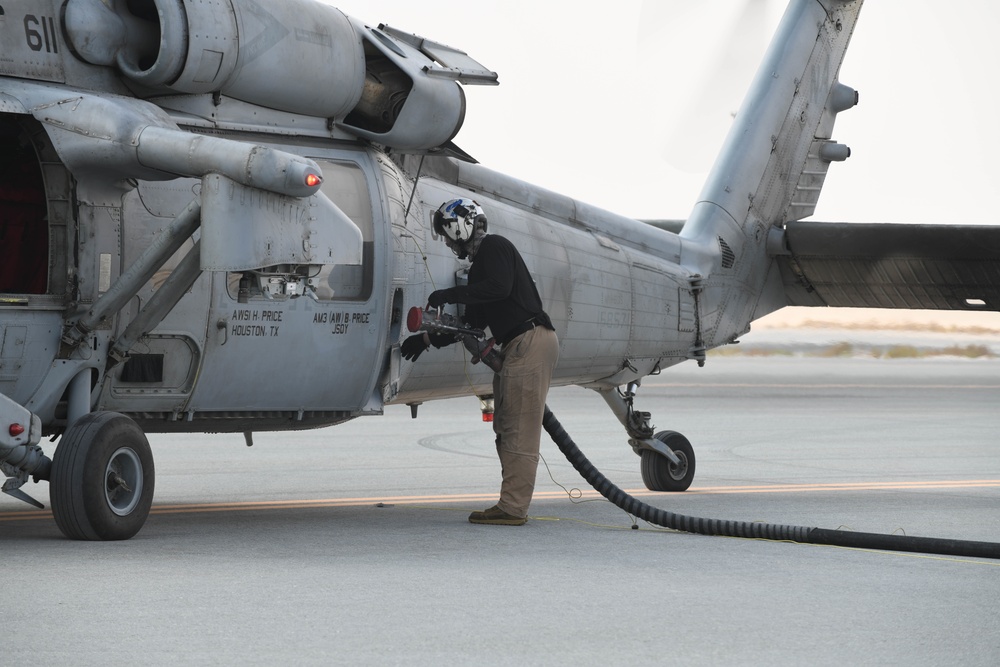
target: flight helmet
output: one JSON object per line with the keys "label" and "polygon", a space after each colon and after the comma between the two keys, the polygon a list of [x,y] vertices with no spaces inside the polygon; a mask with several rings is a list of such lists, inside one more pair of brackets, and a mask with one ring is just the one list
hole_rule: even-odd
{"label": "flight helmet", "polygon": [[435,212],[433,226],[435,232],[445,238],[449,245],[462,247],[474,237],[477,223],[481,225],[485,232],[486,219],[479,206],[475,201],[467,198],[458,198],[446,202]]}

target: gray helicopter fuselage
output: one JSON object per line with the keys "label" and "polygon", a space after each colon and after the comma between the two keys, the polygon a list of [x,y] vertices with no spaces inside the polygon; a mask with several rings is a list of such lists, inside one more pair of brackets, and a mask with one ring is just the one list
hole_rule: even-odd
{"label": "gray helicopter fuselage", "polygon": [[[313,264],[306,275],[263,269],[241,288],[242,271],[202,271],[172,309],[130,349],[127,360],[102,373],[93,390],[94,408],[131,415],[146,430],[256,430],[283,425],[315,426],[381,410],[384,404],[489,392],[490,371],[470,364],[458,346],[430,352],[417,365],[400,360],[398,345],[405,332],[405,309],[423,305],[430,290],[452,285],[467,263],[459,261],[430,230],[431,216],[442,201],[463,195],[475,198],[488,214],[490,231],[510,238],[524,255],[563,342],[555,382],[615,386],[688,358],[695,340],[695,305],[689,275],[677,265],[681,242],[676,235],[639,224],[483,169],[436,158],[440,172],[461,170],[478,181],[455,184],[445,173],[421,175],[413,191],[414,177],[380,150],[331,140],[282,142],[282,138],[254,134],[250,140],[316,160],[324,172],[322,191],[358,224],[365,241],[361,266]],[[96,328],[83,349],[88,360],[56,360],[68,318],[97,301],[205,187],[199,179],[139,180],[124,191],[89,185],[53,157],[44,167],[50,210],[60,207],[62,239],[51,241],[50,271],[77,277],[78,299],[70,305],[62,294],[33,295],[4,309],[4,366],[16,365],[18,373],[8,375],[3,393],[57,423],[58,397],[42,390],[64,366],[102,370],[109,365],[106,353],[193,245],[191,238],[145,283],[117,314]],[[234,206],[226,223],[235,244],[240,236],[259,234]],[[280,195],[262,193],[260,203],[279,205]],[[510,199],[516,189],[533,203],[527,207]],[[639,227],[641,234],[629,234],[629,224]]]}
{"label": "gray helicopter fuselage", "polygon": [[[19,270],[7,269],[0,315],[0,393],[39,416],[46,432],[56,432],[89,411],[115,411],[134,418],[144,430],[239,431],[315,427],[381,411],[384,405],[490,392],[490,370],[470,364],[460,346],[430,351],[416,365],[400,358],[407,309],[424,304],[430,291],[455,284],[466,268],[430,231],[433,211],[448,198],[470,197],[483,206],[491,232],[507,236],[523,254],[562,343],[554,383],[613,389],[690,358],[702,362],[706,349],[734,341],[756,318],[784,305],[784,290],[772,257],[781,250],[781,223],[810,214],[836,145],[828,139],[835,113],[851,105],[837,100],[836,68],[816,63],[839,62],[858,9],[850,3],[792,3],[763,76],[755,84],[714,172],[680,235],[595,208],[468,162],[451,142],[466,113],[460,83],[495,83],[497,77],[460,51],[384,26],[372,27],[312,0],[264,4],[251,0],[198,3],[186,0],[5,1],[0,33],[9,48],[0,64],[0,134],[34,201],[0,200],[6,215],[20,210],[24,242]],[[45,276],[23,277],[44,262]]]}

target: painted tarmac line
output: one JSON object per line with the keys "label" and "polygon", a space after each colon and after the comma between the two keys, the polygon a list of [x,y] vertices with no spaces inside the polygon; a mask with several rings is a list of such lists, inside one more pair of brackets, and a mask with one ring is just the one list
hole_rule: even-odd
{"label": "painted tarmac line", "polygon": [[788,389],[884,389],[907,390],[993,390],[1000,389],[1000,384],[907,384],[855,383],[764,383],[760,382],[752,383],[710,382],[691,383],[675,382],[644,383],[644,387],[674,388],[693,389],[697,388],[710,389],[742,388],[763,389],[769,388]]}
{"label": "painted tarmac line", "polygon": [[[486,503],[495,501],[496,493],[483,494],[448,494],[337,498],[154,505],[150,511],[150,515],[160,515],[221,512],[368,506],[473,503]],[[785,484],[742,486],[691,487],[684,495],[708,495],[774,493],[839,492],[893,490],[928,490],[984,488],[1000,488],[1000,479],[980,480],[948,480],[924,481],[825,483],[821,484]],[[51,510],[27,510],[21,511],[0,512],[0,522],[4,522],[51,518]],[[586,500],[602,498],[595,490],[574,489],[573,499]],[[564,498],[568,493],[562,491],[539,491],[534,494],[535,500]],[[671,497],[662,493],[641,489],[628,489],[626,493],[639,497]]]}

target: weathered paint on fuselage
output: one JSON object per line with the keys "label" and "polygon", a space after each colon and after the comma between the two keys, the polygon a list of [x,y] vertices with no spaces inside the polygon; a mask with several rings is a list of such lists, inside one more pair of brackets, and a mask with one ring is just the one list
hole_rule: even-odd
{"label": "weathered paint on fuselage", "polygon": [[[0,66],[0,139],[31,148],[32,160],[22,160],[44,195],[46,243],[34,246],[37,261],[48,260],[48,281],[27,291],[0,284],[0,292],[15,292],[1,302],[0,391],[38,415],[49,433],[66,426],[68,414],[107,409],[131,416],[147,431],[242,431],[315,427],[381,411],[383,405],[490,392],[490,373],[468,363],[460,346],[430,351],[415,364],[400,359],[406,309],[424,304],[431,290],[452,285],[465,267],[430,232],[431,213],[445,200],[465,195],[481,203],[492,231],[510,238],[524,256],[562,343],[553,383],[616,387],[730,342],[747,331],[753,319],[784,305],[784,291],[769,247],[780,248],[782,222],[810,214],[827,168],[823,154],[838,111],[836,73],[861,3],[793,1],[720,159],[681,234],[669,233],[464,162],[404,154],[438,151],[446,125],[423,137],[419,129],[446,110],[453,115],[462,103],[454,94],[439,108],[434,93],[449,79],[422,74],[413,45],[338,15],[320,39],[281,37],[244,73],[237,42],[186,50],[182,40],[204,38],[164,21],[160,58],[141,71],[89,38],[89,19],[118,36],[114,15],[135,11],[122,26],[124,51],[156,46],[132,27],[164,18],[150,1],[110,5],[94,0],[72,0],[61,18],[55,0],[5,2],[0,34],[10,48]],[[359,102],[351,95],[315,101],[310,93],[324,73],[291,69],[299,57],[321,52],[340,40],[356,82],[355,58],[374,58],[367,66],[411,66],[405,77],[417,116],[380,135],[378,99]],[[197,231],[145,283],[135,277],[138,260],[183,222],[191,205],[205,234]],[[258,20],[259,6],[246,0],[228,0],[228,9],[188,2],[228,26]],[[332,8],[299,0],[275,10],[283,20],[323,28]],[[289,176],[318,166],[324,174],[323,186],[291,183]],[[126,283],[128,299],[120,306],[107,296]],[[104,305],[108,313],[77,327],[88,311]],[[289,90],[268,80],[300,75]],[[178,79],[161,70],[179,62]]]}

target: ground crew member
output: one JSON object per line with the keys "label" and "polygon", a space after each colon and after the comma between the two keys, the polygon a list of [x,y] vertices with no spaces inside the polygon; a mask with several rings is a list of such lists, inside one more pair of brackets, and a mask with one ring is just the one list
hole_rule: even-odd
{"label": "ground crew member", "polygon": [[[493,425],[502,472],[500,499],[492,508],[472,513],[468,518],[471,523],[499,525],[524,525],[535,482],[544,409],[553,370],[558,360],[559,344],[552,322],[543,309],[537,289],[519,252],[509,240],[496,234],[487,234],[487,219],[473,199],[448,200],[434,215],[434,229],[459,258],[471,260],[468,284],[432,292],[427,301],[432,308],[451,303],[466,304],[464,319],[469,326],[487,328],[501,347],[502,369],[493,379],[495,409]],[[404,358],[414,360],[429,344],[422,333],[404,340],[402,351]],[[429,342],[438,348],[455,341],[438,338]]]}

